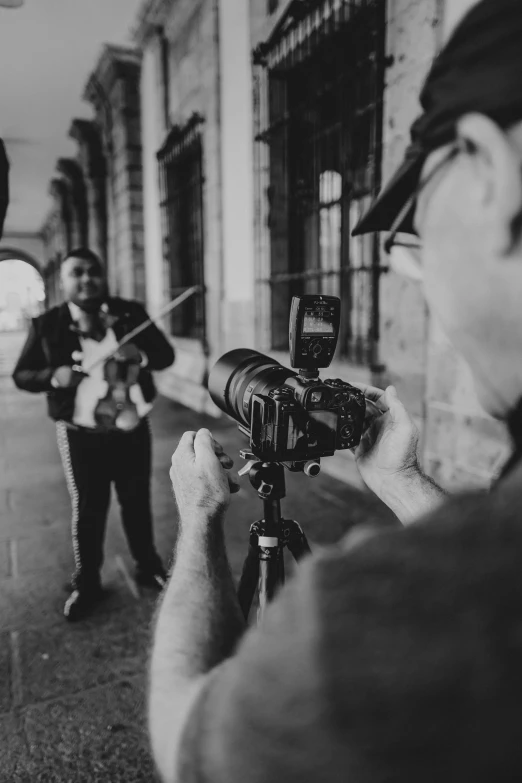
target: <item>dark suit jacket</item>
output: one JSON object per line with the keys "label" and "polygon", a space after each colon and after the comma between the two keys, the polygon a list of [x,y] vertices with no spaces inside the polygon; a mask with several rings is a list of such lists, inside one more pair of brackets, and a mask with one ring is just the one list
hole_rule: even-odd
{"label": "dark suit jacket", "polygon": [[[18,388],[34,393],[47,392],[49,414],[52,419],[70,421],[74,413],[76,389],[55,389],[51,384],[51,379],[56,368],[64,365],[71,366],[78,363],[71,358],[75,351],[82,351],[79,336],[70,328],[73,323],[68,305],[64,303],[33,319],[27,340],[14,370],[13,379]],[[155,325],[151,324],[132,340],[148,359],[147,367],[141,369],[138,381],[146,402],[152,401],[156,393],[150,370],[162,370],[174,362],[174,351],[166,337]],[[115,337],[119,340],[141,323],[149,319],[146,311],[139,302],[110,297],[107,301],[111,313],[119,318],[113,327]]]}

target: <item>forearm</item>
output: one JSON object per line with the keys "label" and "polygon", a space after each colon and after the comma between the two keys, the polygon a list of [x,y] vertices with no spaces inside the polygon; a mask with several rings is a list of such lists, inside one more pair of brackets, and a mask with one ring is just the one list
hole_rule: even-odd
{"label": "forearm", "polygon": [[198,692],[198,686],[204,675],[230,655],[245,629],[245,623],[239,605],[226,553],[221,520],[210,524],[205,520],[183,520],[182,531],[178,540],[175,565],[158,614],[151,661],[149,720],[152,744],[156,761],[165,780],[173,780],[178,743],[189,710]]}
{"label": "forearm", "polygon": [[15,384],[19,389],[34,393],[38,393],[48,391],[52,389],[51,380],[54,370],[53,368],[36,369],[16,368],[12,376]]}
{"label": "forearm", "polygon": [[206,521],[184,520],[181,533],[177,543],[175,564],[157,619],[154,656],[158,664],[163,657],[168,661],[170,670],[189,678],[206,672],[230,654],[244,628],[244,621],[239,605],[226,553],[222,523],[215,520],[210,524]]}
{"label": "forearm", "polygon": [[403,525],[410,524],[431,511],[443,502],[447,498],[447,493],[429,477],[418,469],[402,476],[398,476],[382,494],[382,499],[395,514]]}
{"label": "forearm", "polygon": [[174,349],[168,340],[162,332],[154,326],[152,326],[136,339],[136,343],[138,347],[147,357],[148,362],[147,366],[149,370],[156,371],[160,371],[172,365],[175,358]]}

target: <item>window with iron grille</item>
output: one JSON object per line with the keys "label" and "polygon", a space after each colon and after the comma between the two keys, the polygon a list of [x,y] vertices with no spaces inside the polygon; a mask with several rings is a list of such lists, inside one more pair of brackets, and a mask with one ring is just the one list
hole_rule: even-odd
{"label": "window with iron grille", "polygon": [[269,264],[259,264],[270,274],[259,277],[259,284],[270,288],[268,311],[271,319],[271,348],[285,350],[288,346],[288,313],[292,295],[317,292],[342,297],[341,354],[352,361],[370,365],[375,362],[378,333],[379,249],[375,236],[351,238],[350,231],[380,187],[385,45],[385,0],[293,0],[269,41],[253,53],[257,72],[255,83],[266,95],[257,95],[258,176],[265,172],[264,194],[267,204],[264,221],[269,227],[264,251],[270,256]]}
{"label": "window with iron grille", "polygon": [[[163,146],[157,155],[159,170],[161,206],[163,252],[170,289],[170,298],[174,298],[188,287],[199,285],[203,291],[204,277],[203,179],[203,161],[201,131],[202,117],[194,115],[184,126],[175,126],[171,129]],[[171,312],[171,335],[205,340],[205,317],[203,295],[199,293],[189,298]]]}

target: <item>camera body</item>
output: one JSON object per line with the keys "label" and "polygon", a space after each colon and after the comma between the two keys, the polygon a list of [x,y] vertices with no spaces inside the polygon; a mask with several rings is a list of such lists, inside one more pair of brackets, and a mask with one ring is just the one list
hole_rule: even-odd
{"label": "camera body", "polygon": [[[340,301],[338,297],[318,295],[293,296],[289,324],[290,363],[298,371],[287,369],[269,357],[249,349],[236,349],[227,353],[216,362],[209,376],[208,386],[213,402],[239,423],[241,432],[250,437],[250,450],[257,458],[266,462],[280,462],[293,471],[308,470],[306,464],[334,454],[335,450],[352,448],[358,445],[363,431],[365,412],[365,398],[361,390],[339,379],[319,380],[319,369],[330,366],[337,344],[340,321]],[[314,476],[320,467],[316,464],[314,469]]]}
{"label": "camera body", "polygon": [[285,383],[272,389],[268,394],[254,394],[252,398],[250,435],[252,452],[265,461],[300,463],[333,455],[335,450],[355,447],[359,442],[362,432],[365,413],[365,402],[363,392],[340,379],[314,380],[297,375],[286,379]]}

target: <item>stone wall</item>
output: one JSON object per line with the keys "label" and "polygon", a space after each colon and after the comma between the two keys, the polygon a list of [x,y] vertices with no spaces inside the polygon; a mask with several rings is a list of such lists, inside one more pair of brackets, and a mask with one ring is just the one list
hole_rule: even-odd
{"label": "stone wall", "polygon": [[106,45],[94,70],[88,80],[84,94],[85,99],[94,107],[96,123],[100,130],[107,167],[107,210],[108,214],[107,265],[109,285],[113,294],[144,301],[146,297],[145,284],[143,220],[143,186],[142,167],[140,85],[141,56],[137,50],[114,46]]}
{"label": "stone wall", "polygon": [[173,124],[183,126],[195,113],[203,117],[202,134],[204,184],[203,195],[204,270],[205,285],[206,341],[171,337],[176,353],[176,361],[173,367],[161,374],[158,385],[162,393],[196,409],[217,413],[206,392],[209,353],[219,353],[223,331],[221,316],[222,286],[223,282],[220,141],[220,113],[218,19],[214,0],[157,0],[144,6],[136,27],[135,40],[143,52],[144,68],[141,81],[141,103],[144,120],[143,161],[145,176],[144,206],[146,235],[145,240],[147,276],[150,281],[150,309],[156,311],[168,301],[170,284],[168,267],[162,256],[160,201],[156,155]]}

